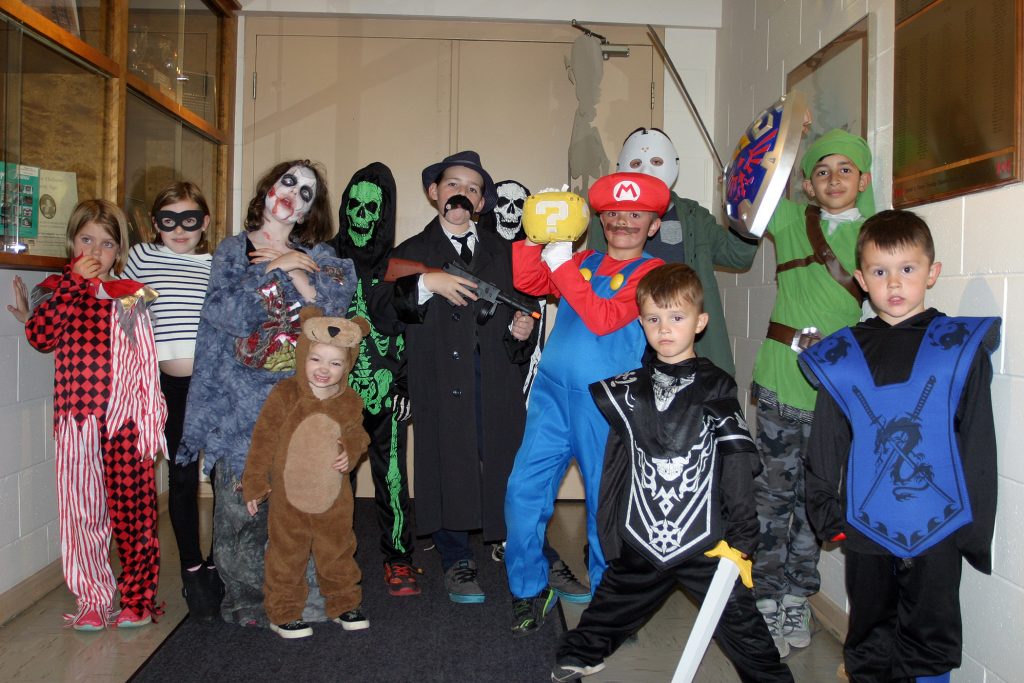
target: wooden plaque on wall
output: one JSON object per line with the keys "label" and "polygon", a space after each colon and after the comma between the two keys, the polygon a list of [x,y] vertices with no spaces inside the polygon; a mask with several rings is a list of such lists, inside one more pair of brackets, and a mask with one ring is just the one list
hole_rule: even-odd
{"label": "wooden plaque on wall", "polygon": [[897,3],[895,45],[893,199],[894,206],[910,206],[1021,181],[1021,120],[1022,0],[974,0],[970,2],[905,0]]}

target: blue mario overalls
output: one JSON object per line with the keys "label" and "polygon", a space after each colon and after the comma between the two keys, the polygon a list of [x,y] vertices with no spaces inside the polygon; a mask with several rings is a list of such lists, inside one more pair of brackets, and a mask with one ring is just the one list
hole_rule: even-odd
{"label": "blue mario overalls", "polygon": [[[598,497],[605,449],[610,427],[589,394],[589,384],[638,367],[647,343],[641,326],[635,321],[611,333],[600,336],[589,330],[580,315],[564,299],[560,302],[555,326],[545,347],[530,394],[525,431],[507,486],[505,512],[508,533],[505,560],[510,589],[515,598],[528,598],[538,595],[548,584],[549,567],[542,550],[548,522],[552,514],[556,495],[571,458],[575,457],[584,482],[589,550],[589,572],[591,591],[595,591],[606,567],[597,532]],[[640,265],[652,257],[647,254],[629,262],[614,275],[596,275],[605,254],[596,251],[584,260],[580,268],[584,275],[592,273],[589,279],[593,294],[610,300]]]}

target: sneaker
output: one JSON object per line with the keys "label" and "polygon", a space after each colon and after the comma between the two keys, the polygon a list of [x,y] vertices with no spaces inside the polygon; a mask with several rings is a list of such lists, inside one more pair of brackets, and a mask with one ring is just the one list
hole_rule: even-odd
{"label": "sneaker", "polygon": [[341,625],[344,630],[351,631],[369,629],[370,623],[361,610],[361,608],[357,608],[346,612],[331,621]]}
{"label": "sneaker", "polygon": [[505,549],[506,545],[505,542],[501,542],[497,543],[493,543],[491,550],[491,559],[496,562],[503,562],[505,553]]}
{"label": "sneaker", "polygon": [[76,614],[63,614],[66,626],[78,631],[99,631],[105,629],[108,622],[104,615],[98,609],[82,607]]}
{"label": "sneaker", "polygon": [[782,633],[786,642],[793,648],[800,648],[807,647],[811,640],[811,610],[807,598],[786,594],[782,600],[781,607],[784,613],[783,618]]}
{"label": "sneaker", "polygon": [[780,659],[786,657],[790,652],[790,645],[787,641],[782,632],[782,628],[785,617],[785,613],[781,608],[777,601],[767,598],[756,600],[756,605],[764,620],[775,646],[779,653]]}
{"label": "sneaker", "polygon": [[591,601],[591,593],[589,588],[580,582],[563,560],[557,560],[551,566],[549,572],[549,585],[557,593],[559,597],[567,602],[576,604],[587,603]]}
{"label": "sneaker", "polygon": [[584,677],[601,671],[606,667],[603,661],[593,665],[587,665],[573,657],[563,657],[557,661],[551,672],[551,681],[558,683],[577,680]]}
{"label": "sneaker", "polygon": [[384,562],[384,578],[388,588],[388,593],[393,596],[411,596],[420,594],[421,590],[417,582],[416,574],[423,573],[421,569],[416,568],[406,561]]}
{"label": "sneaker", "polygon": [[518,638],[528,635],[539,629],[545,621],[547,616],[557,602],[559,596],[552,588],[548,587],[535,597],[531,598],[513,598],[513,622],[511,628],[513,637]]}
{"label": "sneaker", "polygon": [[116,628],[135,628],[147,625],[152,623],[152,613],[147,608],[139,608],[137,612],[135,608],[129,607],[125,607],[120,611],[115,623]]}
{"label": "sneaker", "polygon": [[299,639],[309,637],[313,635],[313,631],[309,624],[301,620],[296,620],[283,624],[269,624],[270,630],[276,633],[281,637],[285,639]]}
{"label": "sneaker", "polygon": [[457,603],[468,604],[483,603],[486,596],[477,581],[477,567],[475,562],[471,560],[460,560],[453,565],[445,572],[444,581],[450,600]]}

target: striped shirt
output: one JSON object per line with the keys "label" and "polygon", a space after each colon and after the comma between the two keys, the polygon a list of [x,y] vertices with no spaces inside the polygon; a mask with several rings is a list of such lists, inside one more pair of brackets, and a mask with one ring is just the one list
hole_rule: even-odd
{"label": "striped shirt", "polygon": [[209,282],[212,262],[212,254],[181,255],[173,252],[165,246],[148,243],[140,243],[131,248],[123,276],[150,286],[160,295],[152,304],[153,325],[159,361],[194,357],[195,344],[201,311]]}

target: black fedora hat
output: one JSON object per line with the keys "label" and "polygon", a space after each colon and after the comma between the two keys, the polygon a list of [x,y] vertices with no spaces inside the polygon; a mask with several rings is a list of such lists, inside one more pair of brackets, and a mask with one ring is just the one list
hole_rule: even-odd
{"label": "black fedora hat", "polygon": [[497,199],[494,182],[486,170],[482,167],[479,155],[475,151],[467,150],[458,152],[445,158],[441,161],[426,167],[422,172],[423,187],[425,191],[437,180],[446,169],[453,166],[461,166],[472,169],[480,174],[484,183],[483,194],[485,202],[480,214],[491,210],[495,206]]}

